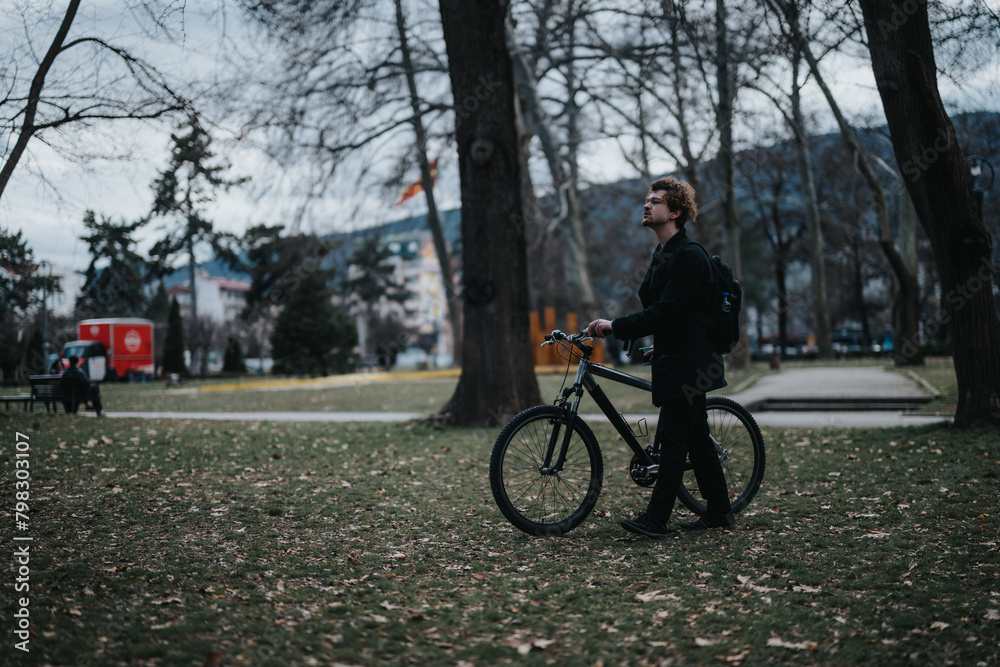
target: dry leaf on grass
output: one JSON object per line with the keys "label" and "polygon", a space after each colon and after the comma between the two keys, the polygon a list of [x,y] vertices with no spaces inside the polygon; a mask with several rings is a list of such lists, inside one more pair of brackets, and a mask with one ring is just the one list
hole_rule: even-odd
{"label": "dry leaf on grass", "polygon": [[792,650],[806,650],[813,651],[818,650],[818,643],[813,641],[789,642],[783,640],[777,636],[772,636],[767,643],[767,647],[775,647],[784,648]]}
{"label": "dry leaf on grass", "polygon": [[516,649],[519,654],[526,655],[534,649],[543,650],[555,643],[555,640],[538,638],[534,639],[524,639],[520,633],[516,633],[505,640],[503,645]]}

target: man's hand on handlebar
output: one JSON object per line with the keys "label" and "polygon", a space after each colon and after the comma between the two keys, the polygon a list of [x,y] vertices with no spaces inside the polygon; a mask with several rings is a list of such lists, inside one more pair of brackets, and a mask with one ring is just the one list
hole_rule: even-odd
{"label": "man's hand on handlebar", "polygon": [[604,319],[597,319],[590,323],[587,328],[587,335],[602,339],[612,332],[612,324],[610,320]]}

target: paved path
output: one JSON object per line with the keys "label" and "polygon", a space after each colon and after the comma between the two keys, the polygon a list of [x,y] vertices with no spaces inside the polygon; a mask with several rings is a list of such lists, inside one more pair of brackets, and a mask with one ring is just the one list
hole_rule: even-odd
{"label": "paved path", "polygon": [[[913,413],[904,410],[830,409],[850,405],[870,407],[878,402],[889,406],[894,401],[926,402],[934,391],[932,387],[922,385],[916,378],[878,368],[866,367],[843,368],[818,367],[789,370],[762,377],[751,386],[730,397],[748,407],[761,427],[813,428],[830,427],[880,427],[918,425],[947,421],[952,417]],[[403,422],[428,416],[422,413],[402,412],[252,412],[109,412],[107,416],[113,418],[181,419],[252,421],[340,422],[360,421],[375,422]],[[777,411],[765,409],[783,401],[794,401],[798,409]],[[631,423],[644,416],[651,426],[655,423],[657,414],[625,415]],[[602,413],[584,415],[588,421],[597,422],[606,419]]]}
{"label": "paved path", "polygon": [[836,406],[840,404],[854,404],[871,407],[875,403],[911,403],[915,405],[929,402],[934,397],[928,393],[934,389],[922,386],[917,378],[875,367],[833,368],[816,367],[783,371],[775,374],[763,376],[748,389],[732,395],[733,399],[754,410],[760,409],[766,405],[782,404]]}
{"label": "paved path", "polygon": [[[900,411],[794,411],[790,412],[755,412],[754,417],[760,427],[797,428],[850,427],[884,427],[922,425],[950,421],[952,416],[939,416],[923,414],[910,414]],[[423,413],[380,412],[374,413],[318,412],[271,412],[249,413],[207,412],[106,412],[107,418],[171,419],[186,420],[232,421],[313,422],[341,423],[350,422],[405,422],[426,417]],[[631,424],[644,417],[651,428],[656,425],[657,413],[623,415]],[[592,423],[607,421],[602,413],[583,414],[586,420]],[[94,416],[91,411],[80,415]]]}
{"label": "paved path", "polygon": [[[106,411],[105,416],[109,418],[176,419],[223,421],[334,422],[401,422],[427,417],[425,413],[397,412],[230,412],[124,412]],[[94,416],[94,412],[86,412],[90,416]]]}

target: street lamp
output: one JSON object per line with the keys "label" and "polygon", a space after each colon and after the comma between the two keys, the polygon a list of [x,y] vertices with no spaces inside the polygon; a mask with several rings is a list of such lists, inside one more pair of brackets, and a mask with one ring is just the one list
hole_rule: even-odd
{"label": "street lamp", "polygon": [[42,308],[43,330],[43,340],[42,344],[43,358],[47,367],[48,363],[48,335],[47,312],[47,306],[48,290],[52,275],[52,266],[47,260],[43,260],[38,265],[39,271],[43,266],[48,268],[48,273],[43,284],[43,297]]}

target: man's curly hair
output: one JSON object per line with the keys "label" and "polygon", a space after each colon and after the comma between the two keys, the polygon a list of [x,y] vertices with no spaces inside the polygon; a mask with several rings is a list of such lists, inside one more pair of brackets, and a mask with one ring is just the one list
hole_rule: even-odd
{"label": "man's curly hair", "polygon": [[665,201],[671,211],[680,211],[681,215],[676,220],[677,227],[681,228],[688,222],[694,222],[697,217],[697,207],[694,188],[688,183],[671,176],[666,178],[661,178],[652,182],[649,189],[649,194],[656,192],[663,192]]}

